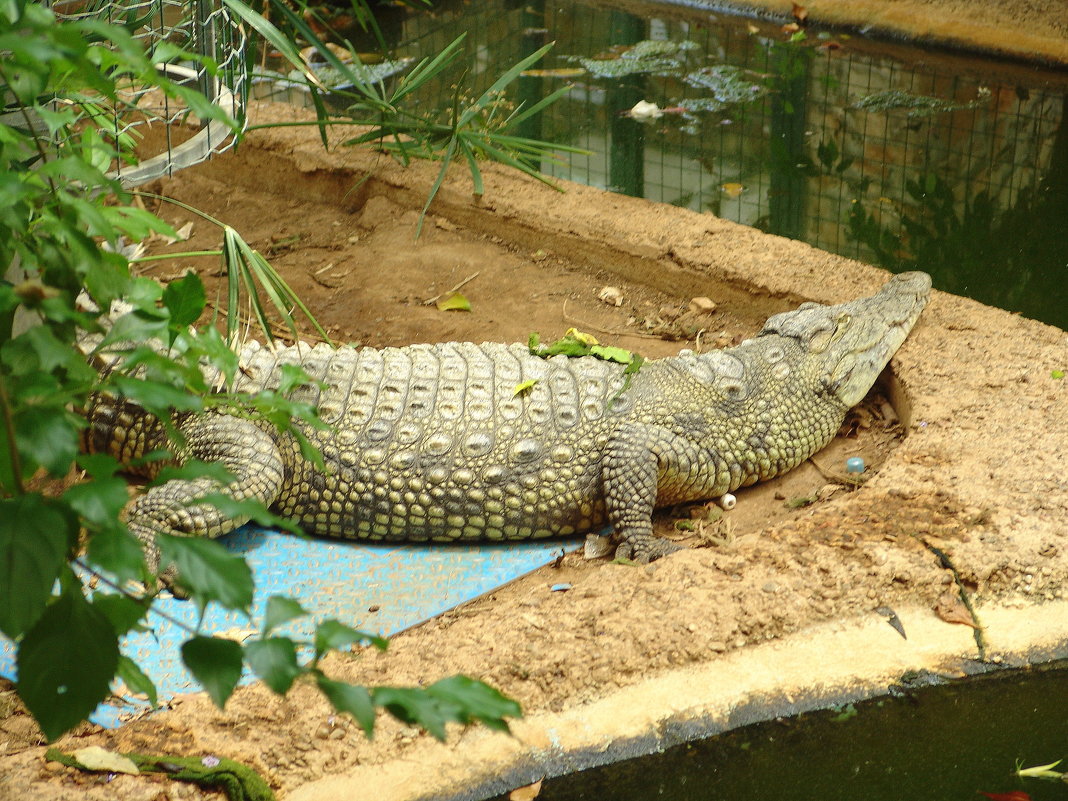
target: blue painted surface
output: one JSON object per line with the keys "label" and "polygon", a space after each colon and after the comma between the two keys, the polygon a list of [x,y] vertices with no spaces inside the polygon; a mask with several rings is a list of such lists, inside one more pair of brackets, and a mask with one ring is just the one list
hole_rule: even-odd
{"label": "blue painted surface", "polygon": [[[256,591],[251,620],[261,624],[268,597],[278,594],[295,598],[318,620],[334,618],[362,631],[389,636],[493,590],[555,559],[565,549],[575,549],[578,539],[502,544],[426,545],[408,544],[382,545],[302,538],[248,526],[220,540],[228,549],[244,555],[254,574]],[[132,634],[123,639],[122,652],[135,660],[155,683],[162,703],[179,694],[200,690],[181,662],[179,646],[190,635],[178,625],[155,614],[148,619],[152,632]],[[211,605],[207,611],[201,631],[206,634],[225,632],[236,638],[253,627],[248,616]],[[167,597],[158,601],[157,608],[170,618],[194,629],[197,623],[196,604]],[[135,704],[104,704],[90,718],[93,722],[110,727],[120,724],[120,718],[143,709]],[[0,634],[0,675],[15,679],[14,645]],[[303,619],[282,629],[309,638],[315,623]],[[242,683],[254,680],[246,671]]]}

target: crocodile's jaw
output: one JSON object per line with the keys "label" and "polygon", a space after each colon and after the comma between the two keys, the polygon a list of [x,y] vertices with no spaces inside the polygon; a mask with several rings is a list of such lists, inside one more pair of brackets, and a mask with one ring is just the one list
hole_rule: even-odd
{"label": "crocodile's jaw", "polygon": [[796,310],[775,315],[768,320],[759,335],[777,335],[795,338],[806,347],[810,375],[822,375],[828,390],[847,408],[859,403],[907,336],[929,299],[932,281],[925,272],[909,272],[894,276],[876,295],[835,306],[806,303]]}

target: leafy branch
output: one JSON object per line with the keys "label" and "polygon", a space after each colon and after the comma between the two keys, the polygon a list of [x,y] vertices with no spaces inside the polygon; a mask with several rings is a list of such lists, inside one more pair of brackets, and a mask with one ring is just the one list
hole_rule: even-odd
{"label": "leafy branch", "polygon": [[[217,409],[275,423],[299,436],[300,427],[320,425],[311,407],[286,399],[284,389],[248,396],[218,390],[201,367],[206,363],[230,385],[237,371],[237,358],[215,328],[190,329],[205,311],[204,286],[194,274],[162,286],[132,275],[122,244],[156,234],[175,236],[172,226],[139,207],[108,171],[114,163],[134,161],[133,136],[108,132],[111,109],[127,109],[130,86],[156,88],[200,117],[239,126],[202,96],[159,75],[153,65],[165,43],[149,58],[126,29],[89,19],[59,20],[49,8],[30,0],[0,3],[0,83],[21,124],[0,121],[0,260],[8,274],[0,283],[0,631],[17,646],[18,693],[51,741],[83,720],[107,695],[115,677],[155,702],[157,689],[138,664],[120,652],[120,640],[160,611],[153,606],[160,572],[147,564],[145,546],[122,520],[128,496],[122,470],[160,481],[189,480],[222,490],[230,477],[218,467],[184,460],[173,416]],[[314,682],[336,709],[352,714],[369,735],[378,709],[443,737],[447,722],[478,722],[507,731],[506,718],[521,714],[518,705],[486,685],[459,675],[422,688],[360,687],[328,678],[320,664],[326,652],[367,642],[381,648],[385,641],[332,619],[319,623],[310,642],[276,633],[281,625],[308,614],[295,600],[271,598],[260,636],[244,646],[193,630],[181,653],[186,664],[219,706],[232,694],[246,664],[275,692],[284,693],[298,680]],[[156,541],[163,570],[177,564],[184,588],[202,613],[211,603],[249,613],[254,585],[247,563],[210,540],[160,535]],[[151,414],[143,458],[120,463],[121,444],[102,441],[79,456],[80,448],[112,432],[94,430],[77,411],[98,398],[109,398]],[[232,282],[260,288],[278,309],[292,305],[288,286],[232,229],[224,227],[223,253],[230,259]],[[216,493],[202,497],[228,514],[281,524],[264,506]],[[107,323],[103,317],[120,298],[130,309]],[[63,480],[64,490],[43,491],[47,478]],[[296,371],[284,378],[290,387],[308,378]],[[88,579],[101,579],[92,591]]]}

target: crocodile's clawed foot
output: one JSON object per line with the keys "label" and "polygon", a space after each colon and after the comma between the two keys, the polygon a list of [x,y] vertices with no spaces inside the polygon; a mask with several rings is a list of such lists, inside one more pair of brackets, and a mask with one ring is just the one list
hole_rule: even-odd
{"label": "crocodile's clawed foot", "polygon": [[620,543],[615,552],[615,559],[625,559],[641,564],[646,564],[669,554],[685,549],[685,547],[666,539],[654,537],[647,537],[636,540],[625,540]]}

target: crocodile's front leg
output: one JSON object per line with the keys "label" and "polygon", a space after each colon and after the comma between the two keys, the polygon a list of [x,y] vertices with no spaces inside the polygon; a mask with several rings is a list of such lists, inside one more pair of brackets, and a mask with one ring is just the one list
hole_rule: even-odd
{"label": "crocodile's front leg", "polygon": [[615,556],[645,563],[682,549],[680,545],[654,535],[652,528],[652,515],[658,495],[658,485],[665,476],[697,458],[691,446],[660,427],[643,425],[621,427],[610,439],[606,447],[603,471],[603,484],[607,515],[619,541]]}
{"label": "crocodile's front leg", "polygon": [[[195,458],[205,462],[219,463],[236,477],[231,483],[223,483],[211,478],[176,479],[150,489],[127,507],[125,518],[130,531],[143,543],[149,567],[155,572],[159,566],[159,550],[155,541],[157,532],[181,536],[219,537],[247,522],[248,516],[230,517],[208,503],[196,503],[197,499],[213,494],[223,494],[238,500],[254,498],[269,507],[279,494],[284,474],[282,459],[274,440],[268,433],[250,421],[226,415],[213,413],[188,417],[177,425],[186,440],[182,461]],[[163,577],[169,583],[175,576],[168,574]]]}

